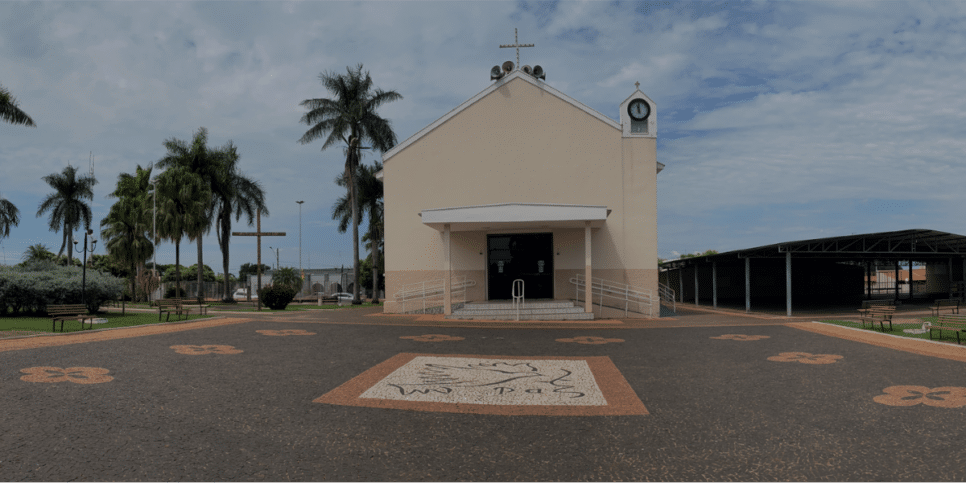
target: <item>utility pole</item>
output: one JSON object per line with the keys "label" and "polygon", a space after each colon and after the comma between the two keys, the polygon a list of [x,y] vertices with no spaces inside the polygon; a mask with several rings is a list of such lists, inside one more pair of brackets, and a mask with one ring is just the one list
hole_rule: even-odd
{"label": "utility pole", "polygon": [[300,276],[302,280],[302,285],[300,291],[300,295],[304,290],[304,272],[302,268],[302,205],[304,202],[304,200],[300,200],[295,202],[297,202],[299,206],[299,266]]}

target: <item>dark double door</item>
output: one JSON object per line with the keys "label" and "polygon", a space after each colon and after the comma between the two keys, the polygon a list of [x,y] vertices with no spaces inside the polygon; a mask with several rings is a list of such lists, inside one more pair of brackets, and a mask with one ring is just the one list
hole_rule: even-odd
{"label": "dark double door", "polygon": [[524,279],[526,299],[553,298],[553,257],[552,234],[548,233],[529,234],[487,235],[488,271],[488,295],[490,300],[512,300],[512,282],[517,279]]}

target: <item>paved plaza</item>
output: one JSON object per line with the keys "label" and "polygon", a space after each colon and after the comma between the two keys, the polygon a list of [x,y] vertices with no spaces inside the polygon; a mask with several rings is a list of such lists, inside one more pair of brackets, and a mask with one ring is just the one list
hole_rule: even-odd
{"label": "paved plaza", "polygon": [[370,308],[280,314],[233,314],[206,321],[0,340],[0,481],[139,480],[342,480],[672,480],[961,481],[966,479],[966,347],[917,341],[792,319],[682,310],[677,317],[655,321],[614,320],[587,324],[444,322],[432,316],[385,316]]}

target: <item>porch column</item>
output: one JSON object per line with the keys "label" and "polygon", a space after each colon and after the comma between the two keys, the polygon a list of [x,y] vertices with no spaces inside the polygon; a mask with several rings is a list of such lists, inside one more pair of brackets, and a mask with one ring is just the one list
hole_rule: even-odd
{"label": "porch column", "polygon": [[[679,298],[679,302],[684,302],[683,293],[683,266],[677,270],[678,275],[679,285],[679,289],[678,294]],[[964,267],[966,267],[966,259],[964,259]]]}
{"label": "porch column", "polygon": [[716,262],[712,262],[712,278],[713,300],[713,307],[717,309],[717,290],[716,267]]}
{"label": "porch column", "polygon": [[746,313],[750,313],[750,258],[745,258],[745,297]]}
{"label": "porch column", "polygon": [[592,313],[593,309],[592,302],[592,256],[591,233],[591,229],[590,222],[586,220],[584,233],[585,237],[585,313]]}
{"label": "porch column", "polygon": [[444,315],[451,315],[452,311],[451,294],[451,276],[450,253],[451,224],[444,224],[443,242],[444,248],[444,262],[443,266],[444,276]]}
{"label": "porch column", "polygon": [[791,256],[790,252],[786,252],[786,302],[787,316],[790,317],[792,316],[792,277],[791,272],[792,268],[791,261]]}

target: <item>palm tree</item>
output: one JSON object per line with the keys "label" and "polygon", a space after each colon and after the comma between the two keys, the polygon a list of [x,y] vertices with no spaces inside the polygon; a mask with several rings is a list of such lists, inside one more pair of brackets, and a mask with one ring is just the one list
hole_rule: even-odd
{"label": "palm tree", "polygon": [[49,251],[48,247],[39,243],[34,245],[29,246],[22,256],[22,261],[26,262],[33,261],[41,261],[52,260],[55,258],[55,254]]}
{"label": "palm tree", "polygon": [[11,202],[4,198],[0,197],[0,239],[9,237],[11,226],[17,226],[20,220],[18,208]]}
{"label": "palm tree", "polygon": [[[300,105],[310,110],[299,121],[312,127],[298,141],[303,144],[325,137],[322,151],[342,141],[347,146],[345,172],[346,179],[354,179],[363,142],[371,143],[371,147],[381,152],[389,151],[396,143],[396,137],[391,127],[391,123],[377,114],[376,109],[384,103],[402,99],[401,95],[394,91],[373,90],[371,77],[368,72],[363,73],[363,67],[360,63],[355,70],[347,68],[347,75],[325,72],[318,76],[324,87],[333,95],[333,99],[321,98],[304,100]],[[355,191],[356,182],[349,182],[347,187],[352,210],[354,282],[354,304],[360,304],[359,270],[358,201]]]}
{"label": "palm tree", "polygon": [[[191,241],[203,235],[208,226],[211,192],[202,178],[182,167],[171,167],[157,177],[158,236],[176,243],[176,261],[175,265],[177,290],[180,295],[181,289],[180,260],[180,240],[187,235]],[[150,196],[156,196],[150,193],[148,201],[153,202]]]}
{"label": "palm tree", "polygon": [[[228,146],[221,150],[217,149],[212,150],[207,147],[207,130],[202,126],[194,135],[190,144],[175,138],[170,138],[163,143],[168,152],[157,164],[159,168],[180,167],[201,178],[208,186],[213,188],[220,170],[221,158],[225,157],[224,150],[227,150]],[[202,235],[209,231],[212,219],[210,215],[214,213],[212,205],[213,199],[205,199],[206,205],[204,211],[207,216],[205,225],[201,232],[190,239],[197,241],[198,255],[197,271],[198,293],[199,303],[203,303],[204,295],[203,261],[202,244],[203,240]],[[213,189],[209,192],[218,191]]]}
{"label": "palm tree", "polygon": [[55,173],[42,178],[55,190],[42,201],[35,216],[40,217],[46,212],[50,211],[49,227],[50,231],[56,232],[63,228],[63,243],[56,256],[61,257],[67,247],[67,260],[70,261],[73,244],[73,233],[82,221],[85,228],[90,228],[92,216],[90,207],[83,200],[93,200],[93,187],[97,182],[93,176],[77,176],[77,168],[69,165],[59,174]]}
{"label": "palm tree", "polygon": [[[367,233],[363,238],[363,242],[368,239],[373,263],[373,303],[378,303],[378,256],[382,238],[383,214],[383,186],[381,181],[376,178],[375,174],[382,169],[382,164],[376,161],[374,166],[364,165],[358,165],[356,178],[359,203],[362,213],[369,219],[369,228]],[[337,200],[333,206],[332,213],[333,220],[339,221],[338,230],[341,234],[346,232],[352,212],[348,197],[344,196]],[[341,175],[334,180],[338,186],[345,187],[347,183],[345,176]],[[373,239],[378,243],[372,243]]]}
{"label": "palm tree", "polygon": [[147,235],[150,221],[145,210],[149,187],[152,169],[150,165],[145,169],[138,165],[135,174],[121,173],[118,177],[116,190],[108,196],[119,200],[111,207],[108,216],[101,221],[101,236],[110,255],[119,262],[129,264],[131,293],[133,297],[136,293],[136,280],[137,268],[153,255],[154,245]]}
{"label": "palm tree", "polygon": [[216,219],[216,232],[219,244],[222,252],[224,281],[222,299],[226,300],[231,298],[229,282],[229,246],[232,223],[231,219],[233,214],[237,222],[245,214],[249,227],[253,224],[257,211],[261,210],[263,214],[268,215],[269,211],[265,203],[265,195],[259,183],[246,177],[238,169],[237,164],[240,156],[230,140],[222,151],[221,161],[215,181],[211,184],[213,192],[213,209]]}
{"label": "palm tree", "polygon": [[0,119],[13,124],[18,124],[35,127],[33,120],[17,106],[17,101],[8,90],[0,86]]}

